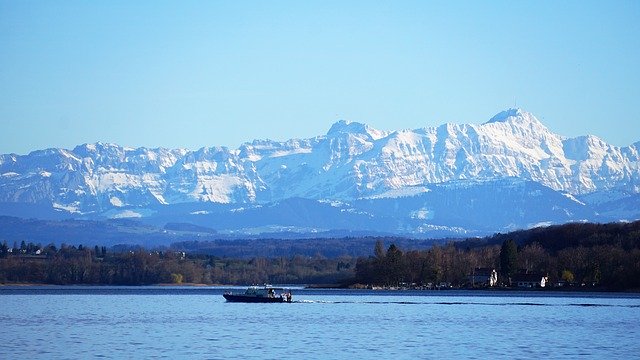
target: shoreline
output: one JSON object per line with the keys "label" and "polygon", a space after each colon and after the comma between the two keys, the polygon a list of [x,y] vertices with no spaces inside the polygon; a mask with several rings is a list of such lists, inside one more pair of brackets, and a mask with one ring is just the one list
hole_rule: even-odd
{"label": "shoreline", "polygon": [[[307,290],[341,290],[369,292],[415,292],[442,293],[473,292],[502,293],[519,292],[524,293],[528,292],[537,294],[544,293],[629,293],[635,294],[640,293],[640,289],[628,289],[616,290],[604,288],[560,287],[530,288],[507,287],[485,288],[452,288],[432,289],[418,288],[420,289],[384,287],[348,286],[337,284],[274,284],[274,286],[300,287]],[[190,283],[175,284],[169,283],[129,285],[123,284],[59,284],[37,283],[0,283],[0,289],[13,287],[16,288],[41,287],[54,288],[71,287],[78,288],[104,288],[108,287],[117,288],[121,287],[132,288],[143,288],[147,287],[164,288],[174,287],[181,288],[214,288],[247,287],[252,285],[242,284],[212,284]]]}
{"label": "shoreline", "polygon": [[3,287],[28,287],[32,286],[51,287],[97,287],[95,288],[104,287],[231,287],[244,286],[242,285],[235,285],[213,284],[188,283],[178,284],[165,283],[132,285],[128,284],[61,284],[39,283],[0,283],[0,289]]}

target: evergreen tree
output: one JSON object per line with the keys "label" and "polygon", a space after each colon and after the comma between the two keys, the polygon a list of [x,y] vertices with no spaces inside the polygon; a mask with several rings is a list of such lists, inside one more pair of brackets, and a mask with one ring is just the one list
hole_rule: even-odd
{"label": "evergreen tree", "polygon": [[392,244],[387,251],[386,256],[386,274],[389,279],[391,284],[398,285],[403,279],[405,271],[404,267],[404,263],[403,252],[394,244]]}
{"label": "evergreen tree", "polygon": [[510,284],[511,280],[510,280],[517,270],[518,265],[517,264],[518,254],[517,245],[513,239],[509,239],[504,241],[501,248],[500,253],[500,265],[501,273],[503,277],[503,282]]}
{"label": "evergreen tree", "polygon": [[7,256],[8,252],[8,246],[6,240],[0,246],[0,257],[3,258]]}

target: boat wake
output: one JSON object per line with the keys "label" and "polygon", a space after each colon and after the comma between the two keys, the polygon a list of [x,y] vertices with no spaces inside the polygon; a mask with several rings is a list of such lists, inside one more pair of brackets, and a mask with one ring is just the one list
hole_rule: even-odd
{"label": "boat wake", "polygon": [[[294,303],[313,303],[326,304],[330,304],[341,303],[343,302],[330,301],[312,300],[295,300],[291,302]],[[357,302],[352,302],[355,303]]]}
{"label": "boat wake", "polygon": [[316,300],[305,299],[303,300],[294,300],[293,303],[310,304],[359,304],[382,305],[445,305],[462,306],[466,305],[477,306],[520,306],[553,307],[593,307],[616,308],[640,308],[640,305],[607,304],[585,303],[554,304],[533,302],[511,302],[501,303],[479,302],[436,302],[404,301],[338,301]]}

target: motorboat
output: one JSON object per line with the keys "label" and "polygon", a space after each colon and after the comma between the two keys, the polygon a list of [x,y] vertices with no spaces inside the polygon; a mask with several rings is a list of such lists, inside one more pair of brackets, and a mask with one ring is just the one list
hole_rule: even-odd
{"label": "motorboat", "polygon": [[264,286],[251,286],[243,293],[224,292],[223,297],[229,302],[263,303],[274,303],[291,302],[292,296],[290,289],[271,286],[267,285]]}

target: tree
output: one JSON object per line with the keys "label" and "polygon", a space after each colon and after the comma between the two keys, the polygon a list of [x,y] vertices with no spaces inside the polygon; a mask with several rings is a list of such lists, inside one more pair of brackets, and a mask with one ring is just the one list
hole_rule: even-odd
{"label": "tree", "polygon": [[398,285],[403,280],[405,269],[404,270],[403,252],[394,244],[392,244],[387,251],[386,256],[386,271],[388,278],[392,284]]}
{"label": "tree", "polygon": [[549,257],[547,251],[537,242],[522,247],[518,253],[518,263],[519,267],[528,271],[539,273],[540,272],[545,272],[546,269],[549,269]]}
{"label": "tree", "polygon": [[0,246],[0,258],[3,258],[7,256],[8,252],[8,246],[6,240]]}
{"label": "tree", "polygon": [[375,244],[374,253],[375,256],[377,260],[382,260],[384,259],[386,254],[385,253],[383,242],[381,240],[377,240]]}
{"label": "tree", "polygon": [[503,278],[507,280],[510,285],[510,278],[514,275],[517,270],[517,266],[518,254],[517,245],[513,239],[509,239],[504,241],[501,248],[500,253],[500,267]]}
{"label": "tree", "polygon": [[181,284],[183,281],[183,275],[178,273],[171,273],[171,277],[172,283],[177,284]]}
{"label": "tree", "polygon": [[574,281],[574,277],[573,273],[569,270],[566,270],[566,269],[562,271],[562,274],[561,279],[565,281],[571,283]]}

